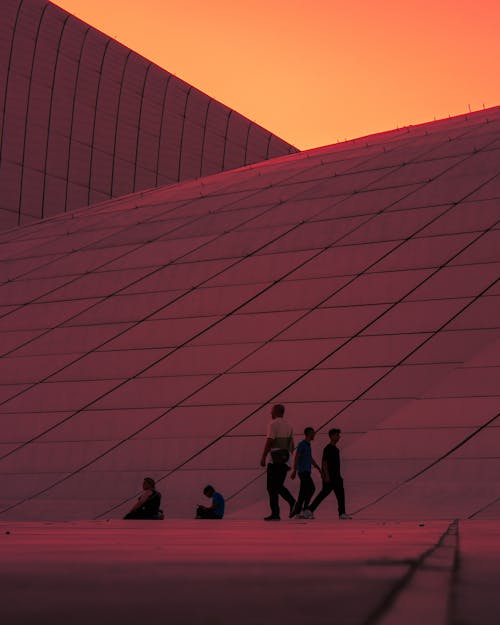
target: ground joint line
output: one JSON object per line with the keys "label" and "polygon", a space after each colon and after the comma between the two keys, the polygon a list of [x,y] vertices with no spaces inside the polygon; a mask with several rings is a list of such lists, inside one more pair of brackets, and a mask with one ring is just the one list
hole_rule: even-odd
{"label": "ground joint line", "polygon": [[423,625],[445,625],[449,622],[457,557],[458,543],[458,520],[454,520],[440,537],[436,544],[425,551],[411,564],[406,572],[394,585],[378,606],[368,617],[362,625]]}

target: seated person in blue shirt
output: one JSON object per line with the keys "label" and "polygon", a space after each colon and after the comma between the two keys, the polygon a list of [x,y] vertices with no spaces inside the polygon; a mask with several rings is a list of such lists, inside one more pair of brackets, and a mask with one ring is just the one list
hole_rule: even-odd
{"label": "seated person in blue shirt", "polygon": [[225,502],[223,497],[220,493],[216,492],[213,486],[207,484],[202,493],[208,498],[210,498],[212,502],[211,506],[206,506],[200,505],[197,507],[196,516],[197,519],[223,519],[225,508]]}

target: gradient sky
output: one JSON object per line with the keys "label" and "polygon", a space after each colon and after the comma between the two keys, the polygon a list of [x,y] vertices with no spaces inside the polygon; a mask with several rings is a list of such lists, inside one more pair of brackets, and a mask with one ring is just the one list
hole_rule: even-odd
{"label": "gradient sky", "polygon": [[499,0],[388,0],[256,0],[250,2],[218,0],[55,0],[57,4],[196,87],[272,131],[303,150],[372,133],[458,114],[500,104],[500,4]]}

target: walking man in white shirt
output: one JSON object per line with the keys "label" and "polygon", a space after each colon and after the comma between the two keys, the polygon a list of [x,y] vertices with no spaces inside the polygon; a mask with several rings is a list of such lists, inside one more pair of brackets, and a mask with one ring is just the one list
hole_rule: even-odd
{"label": "walking man in white shirt", "polygon": [[271,513],[263,520],[270,521],[280,521],[279,496],[283,497],[290,506],[290,516],[292,516],[295,503],[295,499],[284,484],[289,467],[287,463],[290,456],[294,449],[293,430],[291,426],[284,418],[285,409],[283,405],[277,404],[272,407],[271,415],[272,419],[268,425],[266,441],[261,459],[261,466],[265,467],[268,454],[271,453],[271,462],[267,464],[267,488]]}

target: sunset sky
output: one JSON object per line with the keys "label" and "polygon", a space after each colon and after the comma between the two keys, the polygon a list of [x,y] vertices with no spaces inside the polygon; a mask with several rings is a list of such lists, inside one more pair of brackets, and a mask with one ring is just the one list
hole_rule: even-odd
{"label": "sunset sky", "polygon": [[216,0],[56,0],[57,4],[196,87],[272,131],[301,149],[316,147],[372,133],[458,114],[500,104],[500,2],[495,0],[384,0],[254,0],[250,2]]}

